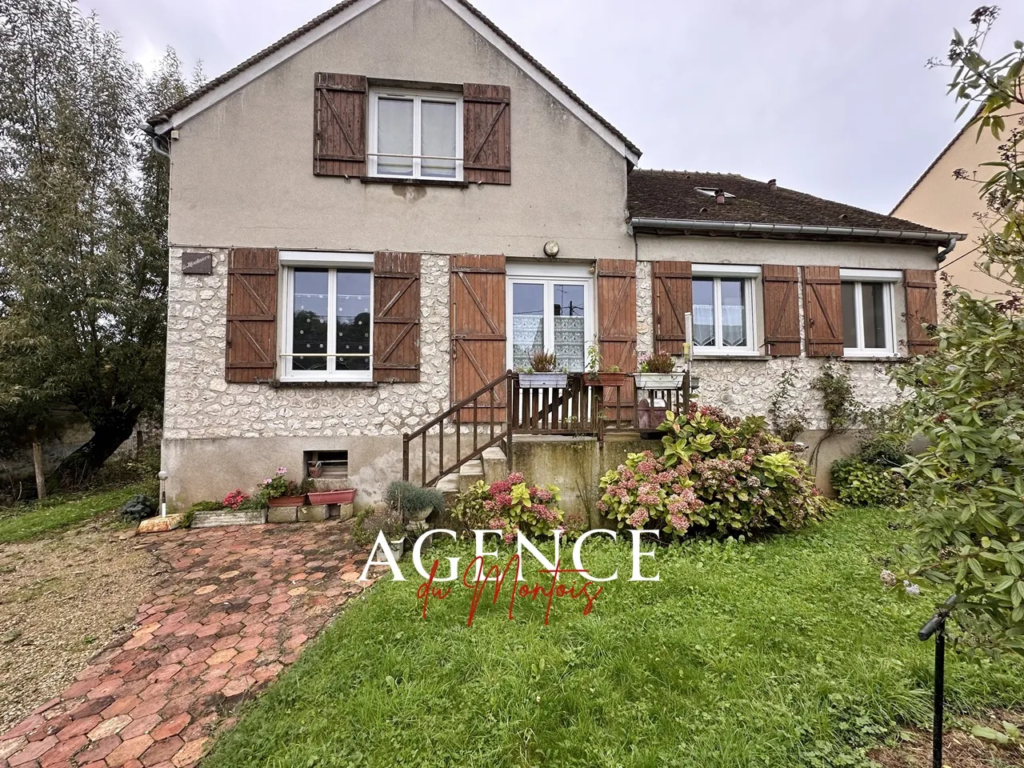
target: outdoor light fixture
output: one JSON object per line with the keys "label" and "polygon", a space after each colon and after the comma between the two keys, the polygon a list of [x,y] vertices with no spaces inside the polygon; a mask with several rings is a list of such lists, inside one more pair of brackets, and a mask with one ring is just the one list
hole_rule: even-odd
{"label": "outdoor light fixture", "polygon": [[560,247],[557,241],[552,240],[545,243],[544,248],[544,252],[547,256],[551,258],[555,258],[559,253]]}

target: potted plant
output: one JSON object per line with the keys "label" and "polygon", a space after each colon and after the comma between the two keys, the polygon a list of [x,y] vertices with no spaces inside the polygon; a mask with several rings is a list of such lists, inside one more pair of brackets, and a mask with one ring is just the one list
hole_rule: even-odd
{"label": "potted plant", "polygon": [[568,376],[566,372],[557,372],[557,359],[555,353],[541,350],[533,353],[529,367],[520,373],[519,378],[520,386],[525,389],[544,388],[563,388],[567,386]]}
{"label": "potted plant", "polygon": [[297,507],[307,505],[306,492],[308,488],[308,481],[304,481],[300,484],[286,478],[287,469],[283,467],[279,467],[276,474],[272,477],[267,479],[257,487],[256,496],[265,506],[274,507]]}
{"label": "potted plant", "polygon": [[382,531],[396,560],[400,558],[404,552],[404,544],[405,538],[402,517],[398,511],[393,509],[386,503],[380,503],[373,506],[369,512],[358,518],[353,533],[356,543],[362,546],[372,546],[379,536]]}
{"label": "potted plant", "polygon": [[432,512],[443,513],[445,504],[443,493],[434,488],[421,488],[405,481],[394,481],[387,487],[386,500],[390,508],[400,513],[406,521],[418,523],[426,521]]}
{"label": "potted plant", "polygon": [[592,343],[587,349],[587,373],[586,382],[590,385],[596,387],[618,387],[625,384],[628,374],[622,372],[618,366],[613,365],[605,369],[599,347],[596,343]]}
{"label": "potted plant", "polygon": [[684,379],[684,373],[674,371],[675,365],[674,359],[668,353],[654,353],[641,358],[639,366],[639,372],[635,375],[637,388],[644,390],[673,390],[681,387]]}

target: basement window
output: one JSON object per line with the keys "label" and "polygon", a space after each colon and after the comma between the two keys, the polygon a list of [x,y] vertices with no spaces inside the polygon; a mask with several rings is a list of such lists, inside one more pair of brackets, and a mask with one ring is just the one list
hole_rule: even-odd
{"label": "basement window", "polygon": [[321,479],[343,480],[348,478],[348,450],[339,451],[304,451],[304,461],[307,477]]}

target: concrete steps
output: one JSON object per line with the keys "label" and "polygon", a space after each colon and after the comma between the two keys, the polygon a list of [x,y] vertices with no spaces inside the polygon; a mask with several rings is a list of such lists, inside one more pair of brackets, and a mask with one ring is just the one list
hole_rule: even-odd
{"label": "concrete steps", "polygon": [[456,471],[445,476],[437,484],[436,488],[446,494],[456,494],[467,490],[480,480],[489,484],[504,478],[507,474],[506,454],[501,447],[493,446],[484,451],[482,457],[466,463]]}

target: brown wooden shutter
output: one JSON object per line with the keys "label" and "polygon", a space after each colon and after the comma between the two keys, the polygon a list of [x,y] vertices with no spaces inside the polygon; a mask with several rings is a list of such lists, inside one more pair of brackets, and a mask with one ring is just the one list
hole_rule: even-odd
{"label": "brown wooden shutter", "polygon": [[365,76],[328,73],[316,73],[315,81],[314,123],[315,127],[314,174],[324,176],[353,176],[360,177],[366,175],[367,97],[367,80]]}
{"label": "brown wooden shutter", "polygon": [[652,264],[654,337],[654,351],[676,355],[683,355],[686,338],[685,314],[692,311],[692,267],[689,262],[657,261]]}
{"label": "brown wooden shutter", "polygon": [[377,252],[374,261],[374,297],[373,360],[374,382],[420,382],[420,319],[421,315],[420,286],[421,256],[416,253]]}
{"label": "brown wooden shutter", "polygon": [[274,378],[277,354],[277,337],[278,253],[276,249],[258,248],[240,248],[229,251],[228,260],[226,358],[225,379],[231,383],[256,383],[268,381]]}
{"label": "brown wooden shutter", "polygon": [[[637,340],[636,295],[636,262],[630,259],[598,259],[597,266],[598,339],[603,368],[610,369],[614,364],[624,373],[636,372],[637,366],[636,344]],[[635,402],[635,390],[633,378],[627,378],[626,384],[619,388],[622,402],[631,404]],[[604,392],[605,403],[614,406],[616,389],[605,387]],[[621,409],[621,418],[632,418],[632,407]],[[614,407],[609,407],[609,413],[616,413]]]}
{"label": "brown wooden shutter", "polygon": [[805,325],[806,344],[808,357],[841,357],[844,350],[842,296],[839,267],[826,267],[810,266],[803,268]]}
{"label": "brown wooden shutter", "polygon": [[463,90],[464,120],[464,179],[468,182],[507,185],[511,183],[511,122],[510,103],[511,91],[508,86],[492,85],[465,84]]}
{"label": "brown wooden shutter", "polygon": [[929,336],[925,325],[935,325],[938,321],[936,280],[935,272],[927,270],[904,270],[904,283],[906,295],[906,309],[908,348],[911,355],[928,353],[937,349],[937,341]]}
{"label": "brown wooden shutter", "polygon": [[801,345],[799,323],[799,302],[798,295],[799,273],[797,266],[763,265],[762,272],[764,303],[765,341],[768,354],[776,357],[799,356],[801,352]]}
{"label": "brown wooden shutter", "polygon": [[[451,398],[453,404],[473,394],[501,376],[506,370],[506,282],[505,257],[501,255],[457,255],[451,257],[450,292],[451,354]],[[478,422],[503,421],[505,417],[505,389],[500,387],[492,409],[489,401],[480,401],[477,413]],[[459,414],[462,421],[472,420],[473,414],[469,408]]]}

